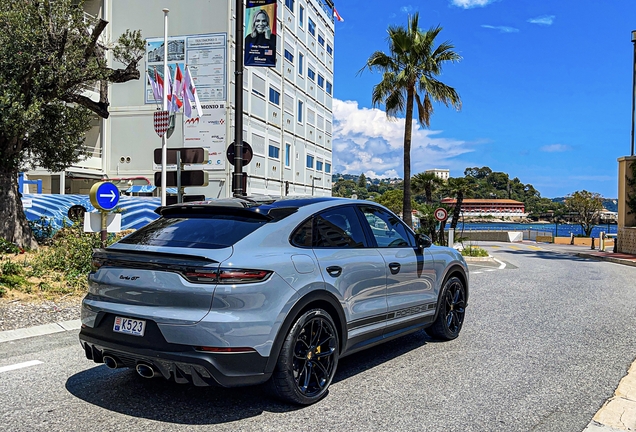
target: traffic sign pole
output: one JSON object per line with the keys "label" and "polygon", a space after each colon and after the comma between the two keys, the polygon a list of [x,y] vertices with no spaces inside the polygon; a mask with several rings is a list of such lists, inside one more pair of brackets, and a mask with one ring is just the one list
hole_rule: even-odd
{"label": "traffic sign pole", "polygon": [[[167,60],[168,54],[168,17],[169,9],[165,8],[163,9],[164,15],[164,42],[163,46],[164,50],[163,61],[163,66],[164,74],[163,78],[164,82],[163,93],[163,110],[168,111],[168,102],[167,98],[169,89],[168,88],[168,84],[169,80],[167,76],[170,72],[169,72]],[[165,133],[162,137],[162,169],[161,192],[161,206],[166,206],[166,182],[167,174],[166,176],[167,166],[167,137]]]}

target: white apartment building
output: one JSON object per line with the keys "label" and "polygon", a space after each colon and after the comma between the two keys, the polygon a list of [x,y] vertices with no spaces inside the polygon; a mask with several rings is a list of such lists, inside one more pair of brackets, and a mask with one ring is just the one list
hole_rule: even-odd
{"label": "white apartment building", "polygon": [[[154,184],[154,173],[161,170],[153,161],[154,150],[161,147],[161,139],[153,129],[153,114],[161,104],[155,102],[145,74],[163,61],[157,47],[163,44],[164,18],[163,8],[169,8],[169,63],[187,63],[194,77],[205,114],[198,120],[189,120],[181,113],[177,113],[175,130],[168,140],[168,148],[208,146],[210,155],[208,164],[189,167],[185,169],[205,169],[209,174],[209,186],[186,188],[186,194],[203,194],[211,199],[232,196],[232,167],[224,153],[234,140],[235,52],[235,19],[234,2],[225,0],[88,0],[85,5],[86,14],[101,17],[110,23],[104,33],[109,41],[128,29],[140,29],[147,42],[146,58],[139,63],[142,79],[109,86],[110,118],[96,120],[85,140],[92,156],[60,173],[37,170],[28,173],[29,180],[41,179],[44,193],[88,193],[92,184],[102,179],[113,180],[124,192],[131,185]],[[253,148],[253,160],[242,169],[249,175],[247,194],[296,195],[331,195],[333,66],[334,44],[333,5],[330,0],[279,0],[277,6],[277,67],[245,67],[243,77],[243,140]]]}
{"label": "white apartment building", "polygon": [[450,175],[450,170],[448,169],[430,169],[425,171],[425,173],[429,173],[433,174],[444,181],[448,180],[448,179]]}

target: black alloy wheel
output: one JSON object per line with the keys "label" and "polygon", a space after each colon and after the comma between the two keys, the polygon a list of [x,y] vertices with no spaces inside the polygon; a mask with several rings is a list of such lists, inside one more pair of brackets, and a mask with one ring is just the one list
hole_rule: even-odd
{"label": "black alloy wheel", "polygon": [[303,314],[296,322],[290,331],[283,345],[272,381],[276,392],[280,397],[290,402],[303,405],[308,405],[316,402],[325,396],[337,368],[339,347],[337,330],[329,314],[322,309],[314,309]]}
{"label": "black alloy wheel", "polygon": [[466,299],[466,290],[461,280],[455,276],[446,281],[441,293],[437,318],[431,327],[426,331],[432,336],[441,340],[451,340],[456,338],[459,334],[463,324],[465,315]]}

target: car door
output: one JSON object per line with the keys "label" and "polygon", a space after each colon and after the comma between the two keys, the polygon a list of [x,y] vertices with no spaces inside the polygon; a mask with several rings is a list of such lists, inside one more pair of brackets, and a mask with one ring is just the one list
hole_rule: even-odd
{"label": "car door", "polygon": [[347,205],[333,208],[315,215],[312,221],[312,247],[319,264],[321,272],[328,289],[340,297],[347,321],[350,343],[356,343],[356,339],[366,339],[370,333],[376,333],[381,336],[386,320],[387,307],[386,294],[386,266],[383,258],[376,248],[370,247],[354,205]]}
{"label": "car door", "polygon": [[436,277],[433,260],[428,250],[419,250],[413,233],[397,216],[379,207],[372,205],[362,205],[358,207],[364,216],[363,221],[367,223],[377,249],[385,261],[387,277],[387,332],[395,331],[411,324],[412,320],[423,321],[433,318],[436,306],[437,296],[434,288]]}

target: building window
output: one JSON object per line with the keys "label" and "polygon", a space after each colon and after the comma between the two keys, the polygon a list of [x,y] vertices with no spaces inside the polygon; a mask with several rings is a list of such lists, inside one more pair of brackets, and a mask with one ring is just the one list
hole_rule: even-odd
{"label": "building window", "polygon": [[292,53],[286,49],[284,51],[284,57],[292,63],[293,63],[294,57]]}
{"label": "building window", "polygon": [[330,44],[327,44],[326,50],[329,55],[333,55],[333,49]]}
{"label": "building window", "polygon": [[299,6],[299,25],[302,29],[304,22],[304,8],[303,6]]}
{"label": "building window", "polygon": [[291,160],[291,144],[286,143],[285,148],[285,166],[288,167],[291,165],[290,158]]}
{"label": "building window", "polygon": [[310,34],[315,37],[315,29],[316,25],[315,24],[311,18],[308,18],[308,29]]}
{"label": "building window", "polygon": [[313,168],[314,166],[314,156],[308,155],[307,156],[306,164],[307,168]]}
{"label": "building window", "polygon": [[326,83],[326,91],[330,96],[332,93],[332,82],[331,84],[328,80]]}
{"label": "building window", "polygon": [[276,90],[274,88],[270,87],[269,90],[269,101],[275,104],[276,105],[280,105],[280,93]]}
{"label": "building window", "polygon": [[303,102],[300,100],[298,100],[298,109],[297,118],[298,122],[302,123],[303,119]]}
{"label": "building window", "polygon": [[323,167],[323,162],[321,161],[316,161],[316,170],[318,171],[322,171]]}
{"label": "building window", "polygon": [[325,44],[325,40],[324,37],[322,37],[319,33],[318,38],[318,43],[322,46],[326,45]]}
{"label": "building window", "polygon": [[308,67],[308,77],[313,81],[315,81],[315,74],[314,70],[310,67]]}
{"label": "building window", "polygon": [[330,173],[331,171],[331,164],[329,163],[325,163],[325,173]]}
{"label": "building window", "polygon": [[299,52],[298,55],[298,61],[299,59],[298,66],[298,72],[301,76],[303,74],[303,70],[304,56],[303,54]]}
{"label": "building window", "polygon": [[324,88],[324,77],[322,77],[319,73],[318,76],[318,85],[320,88]]}
{"label": "building window", "polygon": [[285,4],[293,13],[294,9],[294,0],[285,0]]}
{"label": "building window", "polygon": [[269,145],[269,157],[277,159],[279,159],[279,154],[280,150],[279,147],[273,145]]}

